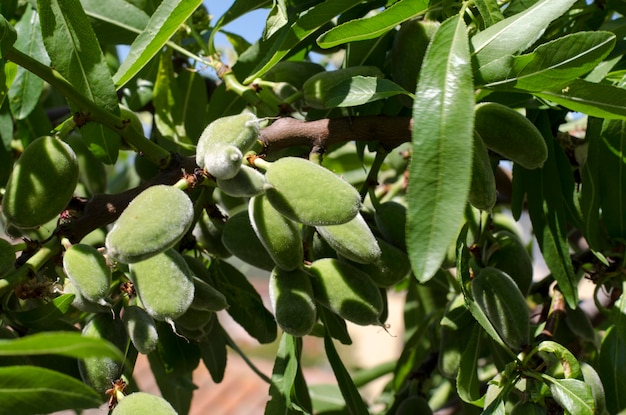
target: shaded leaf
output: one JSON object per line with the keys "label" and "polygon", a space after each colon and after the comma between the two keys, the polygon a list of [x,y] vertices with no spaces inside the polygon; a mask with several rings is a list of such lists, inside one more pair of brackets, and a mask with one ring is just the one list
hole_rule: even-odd
{"label": "shaded leaf", "polygon": [[100,395],[90,387],[81,381],[67,375],[44,368],[29,366],[11,366],[0,368],[0,406],[3,412],[10,414],[24,415],[50,413],[66,409],[84,409],[97,407],[102,403]]}
{"label": "shaded leaf", "polygon": [[475,0],[475,3],[485,24],[486,27],[491,26],[496,23],[504,19],[503,14],[497,1],[495,0]]}
{"label": "shaded leaf", "polygon": [[[38,5],[41,21],[41,27],[44,43],[49,54],[53,58],[52,63],[55,67],[74,87],[97,105],[112,113],[119,114],[117,95],[111,78],[110,73],[97,39],[78,0],[38,0]],[[88,123],[83,127],[82,135],[88,145],[89,150],[100,160],[105,163],[111,164],[116,161],[121,140],[118,134],[99,124]]]}
{"label": "shaded leaf", "polygon": [[218,322],[215,322],[213,327],[208,335],[201,339],[199,346],[201,358],[205,366],[209,372],[213,381],[216,383],[220,383],[223,379],[227,362],[226,338],[224,334],[224,330]]}
{"label": "shaded leaf", "polygon": [[479,326],[474,326],[474,328],[468,342],[463,345],[463,350],[461,357],[459,368],[456,380],[457,391],[461,399],[466,402],[474,402],[480,398],[480,381],[478,377],[478,361],[481,350],[481,344],[480,340],[481,330]]}
{"label": "shaded leaf", "polygon": [[472,149],[474,96],[466,27],[459,15],[444,21],[435,34],[424,60],[414,102],[413,119],[420,121],[414,124],[412,140],[413,153],[409,168],[407,227],[407,246],[414,274],[421,282],[427,281],[436,273],[445,257],[449,246],[454,242],[462,220],[470,183]]}
{"label": "shaded leaf", "polygon": [[320,47],[325,48],[330,48],[345,43],[376,38],[393,29],[398,25],[405,21],[421,14],[428,8],[428,0],[400,0],[388,8],[374,15],[348,21],[333,28],[318,37],[317,42]]}
{"label": "shaded leaf", "polygon": [[131,45],[129,52],[126,58],[122,63],[113,77],[114,82],[118,89],[124,85],[140,71],[161,49],[170,38],[178,29],[191,15],[197,7],[201,4],[202,0],[173,0],[162,2],[150,19],[146,27]]}
{"label": "shaded leaf", "polygon": [[[31,72],[22,67],[18,67],[17,75],[14,79],[8,92],[9,101],[11,106],[11,111],[16,119],[21,120],[27,117],[35,107],[39,101],[44,85],[44,81]],[[45,65],[51,63],[43,44],[43,40],[40,28],[39,15],[29,4],[24,14],[15,27],[18,37],[14,45],[16,49],[35,59]]]}
{"label": "shaded leaf", "polygon": [[346,409],[348,414],[354,415],[367,414],[369,411],[358,390],[354,384],[350,373],[347,371],[336,350],[331,337],[327,334],[324,338],[325,351],[338,383],[342,395],[346,403]]}
{"label": "shaded leaf", "polygon": [[24,311],[6,311],[7,315],[14,321],[29,328],[40,329],[48,329],[56,323],[57,323],[59,318],[63,316],[69,309],[75,296],[72,294],[66,294],[58,297],[53,300],[38,307]]}
{"label": "shaded leaf", "polygon": [[5,17],[0,14],[0,57],[4,56],[4,51],[12,47],[15,42],[17,38],[17,34],[14,27],[5,18]]}
{"label": "shaded leaf", "polygon": [[295,385],[300,367],[301,340],[287,333],[283,333],[277,351],[272,374],[272,381],[269,392],[271,398],[268,402],[265,408],[265,413],[269,415],[280,414],[308,413],[299,406],[295,398]]}
{"label": "shaded leaf", "polygon": [[584,382],[591,388],[592,393],[597,414],[604,414],[606,410],[606,401],[604,387],[601,380],[600,376],[592,366],[586,363],[581,363],[581,368]]}
{"label": "shaded leaf", "polygon": [[510,67],[502,67],[505,71],[494,78],[487,79],[481,74],[486,87],[493,88],[515,88],[519,90],[538,92],[550,87],[558,87],[591,71],[605,58],[612,49],[615,43],[615,35],[609,32],[580,32],[565,36],[539,46],[531,53],[513,57]]}
{"label": "shaded leaf", "polygon": [[96,34],[101,42],[113,44],[131,44],[137,36],[146,26],[150,18],[148,14],[136,6],[129,2],[124,0],[108,0],[104,2],[100,0],[81,0],[85,12],[93,21],[92,25]]}
{"label": "shaded leaf", "polygon": [[565,378],[576,378],[580,377],[582,373],[580,368],[580,364],[576,358],[567,348],[560,344],[555,342],[546,340],[540,343],[537,347],[537,351],[547,353],[554,354],[556,358],[560,361],[563,367]]}
{"label": "shaded leaf", "polygon": [[623,293],[616,303],[612,317],[613,324],[606,332],[601,345],[597,366],[599,375],[603,382],[606,399],[606,405],[609,413],[618,413],[626,408],[626,378],[623,374],[623,369],[626,364],[626,294]]}
{"label": "shaded leaf", "polygon": [[542,0],[524,11],[507,18],[478,33],[471,38],[471,42],[474,56],[479,67],[487,64],[497,59],[524,51],[529,47],[539,38],[550,23],[563,14],[574,4],[577,0]]}
{"label": "shaded leaf", "polygon": [[98,357],[107,357],[121,361],[123,358],[118,348],[108,342],[98,338],[83,337],[80,333],[64,332],[42,332],[19,338],[10,340],[0,340],[0,356],[34,355],[55,354],[77,358]]}
{"label": "shaded leaf", "polygon": [[312,34],[318,29],[336,16],[348,10],[362,2],[359,0],[346,0],[342,1],[325,1],[314,6],[305,13],[302,14],[290,27],[278,32],[267,41],[272,42],[272,46],[269,52],[251,73],[247,77],[244,81],[245,85],[260,77],[284,57],[303,40]]}
{"label": "shaded leaf", "polygon": [[270,37],[288,23],[287,5],[284,0],[273,0],[273,6],[266,20],[265,28],[263,34],[263,38],[266,39]]}
{"label": "shaded leaf", "polygon": [[598,84],[578,79],[567,83],[559,87],[545,89],[539,92],[534,92],[533,95],[537,96],[556,103],[570,110],[584,113],[594,117],[610,119],[622,119],[626,117],[626,90],[612,85]]}

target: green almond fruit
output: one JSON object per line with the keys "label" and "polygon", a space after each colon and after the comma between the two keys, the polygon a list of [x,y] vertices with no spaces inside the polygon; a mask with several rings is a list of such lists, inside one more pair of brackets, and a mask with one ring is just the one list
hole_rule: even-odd
{"label": "green almond fruit", "polygon": [[195,294],[190,308],[198,310],[202,310],[216,312],[228,308],[228,303],[225,297],[221,292],[198,277],[194,276],[193,278],[194,290]]}
{"label": "green almond fruit", "polygon": [[106,300],[112,280],[111,270],[102,254],[96,249],[91,246],[84,244],[75,244],[66,250],[63,256],[63,267],[66,274],[76,289],[80,292],[83,297],[92,302],[103,305],[107,304]]}
{"label": "green almond fruit", "polygon": [[227,195],[235,197],[251,197],[259,195],[265,192],[266,183],[264,175],[254,168],[244,165],[243,164],[233,178],[227,179],[217,179],[216,182],[219,189]]}
{"label": "green almond fruit", "polygon": [[389,201],[383,203],[376,207],[376,211],[374,217],[377,227],[384,239],[402,250],[406,250],[406,235],[405,231],[406,225],[406,207],[398,202],[393,201]]}
{"label": "green almond fruit", "polygon": [[491,211],[495,205],[497,197],[495,178],[487,148],[484,143],[481,137],[475,131],[473,143],[472,174],[470,189],[468,197],[469,202],[476,208],[482,210]]}
{"label": "green almond fruit", "polygon": [[[80,374],[84,382],[100,393],[104,395],[105,391],[111,387],[113,381],[119,378],[122,374],[123,366],[123,362],[109,357],[90,357],[78,361]],[[118,318],[114,318],[110,312],[97,314],[85,325],[82,331],[82,335],[86,337],[103,339],[109,341],[123,353],[125,352],[128,342],[128,337],[123,322]]]}
{"label": "green almond fruit", "polygon": [[205,211],[197,222],[192,232],[198,244],[211,255],[220,258],[229,258],[232,254],[227,250],[222,241],[222,237],[224,224],[220,219],[211,219]]}
{"label": "green almond fruit", "polygon": [[378,245],[381,253],[379,257],[373,262],[369,264],[362,264],[356,263],[352,265],[368,274],[373,281],[380,287],[391,287],[403,280],[411,273],[411,267],[409,259],[405,252],[404,252],[382,239],[377,238]]}
{"label": "green almond fruit", "polygon": [[323,167],[304,159],[295,157],[284,157],[270,164],[266,173],[266,180],[272,186],[266,190],[266,196],[274,208],[287,217],[302,224],[314,226],[334,225],[348,222],[356,216],[361,206],[361,200],[358,191],[351,185]]}
{"label": "green almond fruit", "polygon": [[502,271],[492,267],[484,267],[472,281],[471,292],[477,305],[484,313],[504,342],[508,346],[513,350],[517,351],[528,344],[530,331],[530,313],[524,297],[516,284],[511,277]]}
{"label": "green almond fruit", "polygon": [[168,401],[158,396],[142,392],[134,392],[120,400],[111,413],[113,415],[135,415],[148,413],[151,415],[177,415],[177,413]]}
{"label": "green almond fruit", "polygon": [[367,264],[372,263],[379,259],[381,255],[381,250],[375,237],[369,227],[360,213],[351,220],[345,223],[337,225],[321,226],[316,226],[316,230],[331,247],[336,250],[338,254],[350,260],[358,263]]}
{"label": "green almond fruit", "polygon": [[530,120],[510,107],[493,102],[478,104],[475,108],[475,129],[483,140],[487,148],[516,163],[528,169],[542,167],[548,156],[548,150],[543,136]]}
{"label": "green almond fruit", "polygon": [[215,313],[210,311],[191,308],[189,308],[185,313],[174,320],[177,328],[181,328],[187,331],[187,333],[192,335],[192,337],[196,337],[208,325],[209,325],[214,317]]}
{"label": "green almond fruit", "polygon": [[144,354],[148,354],[157,348],[158,340],[158,334],[155,321],[143,308],[132,305],[124,308],[124,312],[122,318],[131,341],[139,353]]}
{"label": "green almond fruit", "polygon": [[90,195],[106,192],[107,184],[107,173],[104,164],[100,161],[89,151],[87,146],[81,136],[77,134],[71,134],[67,136],[66,141],[73,150],[76,156],[79,167],[79,180],[86,188]]}
{"label": "green almond fruit", "polygon": [[499,269],[507,274],[513,279],[524,296],[528,295],[533,279],[533,264],[532,259],[523,243],[518,236],[508,231],[502,230],[494,234],[495,241],[488,249],[486,256],[486,261],[487,265]]}
{"label": "green almond fruit", "polygon": [[309,274],[302,269],[297,269],[289,271],[276,267],[271,274],[269,284],[269,296],[277,323],[282,330],[294,336],[300,337],[309,334],[312,330],[317,320],[317,312],[315,304],[313,289],[311,283]]}
{"label": "green almond fruit", "polygon": [[[440,25],[438,21],[428,21],[413,19],[403,23],[395,34],[390,56],[390,70],[392,80],[408,91],[415,91],[422,62],[427,48],[434,34]],[[411,105],[412,100],[407,99],[406,104]]]}
{"label": "green almond fruit", "polygon": [[356,324],[363,325],[380,325],[379,319],[382,313],[384,305],[380,290],[367,274],[347,263],[331,258],[323,258],[313,262],[307,270],[314,276],[311,280],[317,301],[341,317]]}
{"label": "green almond fruit", "polygon": [[158,185],[147,188],[134,198],[120,216],[106,238],[107,254],[123,263],[134,263],[151,257],[172,247],[178,242],[191,226],[194,216],[193,205],[186,193],[175,187],[163,185]]}
{"label": "green almond fruit", "polygon": [[82,294],[72,283],[68,278],[65,282],[63,288],[63,294],[74,294],[74,298],[72,302],[72,306],[81,311],[89,313],[111,313],[111,304],[101,304],[90,301],[85,298]]}
{"label": "green almond fruit", "polygon": [[258,237],[252,226],[247,209],[236,213],[230,217],[224,226],[222,237],[223,244],[230,253],[243,261],[256,267],[264,270],[271,271],[275,265],[274,261]]}
{"label": "green almond fruit", "polygon": [[150,316],[159,321],[170,321],[182,315],[190,307],[193,300],[195,291],[192,272],[182,256],[176,251],[171,249],[144,260],[129,265],[130,276],[138,296],[144,308]]}
{"label": "green almond fruit", "polygon": [[383,74],[379,68],[374,66],[356,66],[332,71],[327,71],[318,73],[310,77],[303,85],[304,100],[310,107],[318,109],[325,109],[334,107],[327,101],[334,96],[333,89],[343,82],[347,81],[356,76],[368,76],[383,77]]}
{"label": "green almond fruit", "polygon": [[28,145],[14,166],[6,186],[6,190],[2,200],[2,211],[8,223],[19,228],[35,228],[52,220],[65,208],[71,199],[78,182],[79,167],[76,155],[69,145],[54,137],[44,136],[38,138]]}
{"label": "green almond fruit", "polygon": [[300,229],[296,223],[284,216],[275,209],[264,195],[260,195],[250,199],[248,210],[251,224],[256,234],[268,253],[279,267],[286,270],[293,270],[302,264],[304,255],[303,250],[303,243]]}
{"label": "green almond fruit", "polygon": [[208,125],[201,135],[196,148],[196,163],[214,177],[220,179],[229,179],[235,176],[240,169],[244,153],[250,149],[256,143],[260,130],[259,120],[254,114],[246,112],[241,114],[219,118]]}

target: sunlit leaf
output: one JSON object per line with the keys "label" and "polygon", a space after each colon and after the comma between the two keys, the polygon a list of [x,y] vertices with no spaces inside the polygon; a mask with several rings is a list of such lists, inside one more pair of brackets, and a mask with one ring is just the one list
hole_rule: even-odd
{"label": "sunlit leaf", "polygon": [[335,27],[321,35],[317,40],[318,45],[323,48],[331,48],[338,45],[350,42],[372,39],[381,36],[403,22],[424,12],[428,6],[428,0],[400,0],[381,12],[374,15],[348,21]]}
{"label": "sunlit leaf", "polygon": [[34,355],[55,354],[77,358],[96,357],[107,357],[122,360],[122,356],[117,348],[113,345],[101,339],[82,336],[79,332],[74,333],[70,332],[43,332],[16,339],[6,340],[0,340],[0,356]]}
{"label": "sunlit leaf", "polygon": [[341,107],[348,107],[360,105],[397,95],[412,95],[395,83],[386,79],[375,77],[357,76],[342,82],[334,87],[323,96],[326,108]]}
{"label": "sunlit leaf", "polygon": [[544,374],[542,377],[550,386],[550,390],[554,398],[565,410],[567,414],[574,415],[592,415],[596,413],[593,398],[590,387],[580,380],[576,379],[556,379]]}
{"label": "sunlit leaf", "polygon": [[413,113],[414,124],[412,141],[413,151],[409,169],[407,228],[407,245],[414,274],[421,282],[429,280],[436,273],[445,257],[449,246],[454,242],[462,219],[470,183],[472,150],[474,97],[466,26],[458,15],[444,22],[437,31],[426,54],[416,92]]}
{"label": "sunlit leaf", "polygon": [[504,19],[504,17],[497,0],[475,0],[475,3],[486,26],[490,26]]}
{"label": "sunlit leaf", "polygon": [[105,2],[98,0],[81,0],[85,12],[89,17],[93,19],[93,25],[95,33],[102,42],[116,44],[120,43],[127,44],[132,43],[137,36],[146,26],[150,18],[145,12],[130,2],[123,0],[109,0]]}
{"label": "sunlit leaf", "polygon": [[586,114],[594,117],[612,119],[622,119],[626,118],[626,90],[622,88],[609,85],[593,83],[578,79],[556,88],[549,88],[532,94],[539,97],[559,104],[568,109]]}

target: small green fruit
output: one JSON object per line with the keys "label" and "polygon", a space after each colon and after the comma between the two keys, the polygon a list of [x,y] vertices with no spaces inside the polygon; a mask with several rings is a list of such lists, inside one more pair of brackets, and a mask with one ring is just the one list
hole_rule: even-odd
{"label": "small green fruit", "polygon": [[547,147],[542,135],[530,120],[510,107],[494,102],[477,104],[475,111],[475,128],[487,147],[493,151],[510,160],[519,164],[523,167],[530,169],[541,167],[547,159],[548,153]]}
{"label": "small green fruit", "polygon": [[379,259],[381,255],[381,250],[375,237],[360,213],[351,220],[343,224],[324,226],[317,226],[316,230],[331,247],[336,250],[338,254],[352,261],[364,264],[372,263]]}
{"label": "small green fruit", "polygon": [[69,145],[54,137],[44,136],[38,138],[28,145],[21,156],[15,164],[6,186],[6,190],[2,200],[2,211],[8,223],[20,228],[35,228],[52,220],[65,208],[72,197],[78,181],[79,167],[76,155]]}
{"label": "small green fruit", "polygon": [[481,137],[475,131],[474,135],[473,146],[472,175],[470,189],[468,197],[469,202],[477,209],[489,211],[495,206],[497,195],[495,179],[487,149]]}
{"label": "small green fruit", "polygon": [[216,313],[210,311],[191,308],[189,308],[185,313],[174,320],[177,328],[182,328],[195,337],[200,332],[208,331],[204,328],[211,323]]}
{"label": "small green fruit", "polygon": [[471,286],[471,291],[477,305],[483,312],[494,327],[506,345],[515,351],[519,350],[528,343],[530,330],[530,313],[524,297],[511,277],[502,271],[492,267],[486,267],[481,270],[473,280]]}
{"label": "small green fruit", "polygon": [[134,392],[120,400],[116,407],[112,410],[112,415],[135,415],[148,413],[151,415],[177,415],[177,413],[168,401],[162,398],[154,395],[143,392]]}
{"label": "small green fruit", "polygon": [[198,310],[202,310],[216,312],[228,308],[228,303],[224,295],[211,285],[199,278],[194,276],[193,281],[195,293],[191,308]]}
{"label": "small green fruit", "polygon": [[284,216],[275,209],[264,195],[260,195],[252,198],[249,203],[249,211],[250,221],[256,234],[268,253],[279,267],[286,270],[293,270],[302,264],[303,260],[303,243],[299,227],[296,223]]}
{"label": "small green fruit", "polygon": [[373,281],[380,287],[390,287],[403,280],[408,276],[411,271],[411,266],[407,254],[394,246],[382,239],[377,239],[381,254],[372,264],[362,264],[354,263],[355,267],[368,274]]}
{"label": "small green fruit", "polygon": [[79,167],[79,180],[86,188],[90,195],[105,192],[107,187],[107,173],[103,163],[96,158],[88,149],[81,136],[77,134],[71,134],[67,136],[66,141],[73,150],[76,156]]}
{"label": "small green fruit", "polygon": [[275,264],[273,259],[268,253],[266,249],[257,236],[253,228],[247,211],[240,211],[230,217],[224,226],[222,237],[222,241],[225,247],[234,255],[245,262],[252,265],[265,270],[270,271],[274,268]]}
{"label": "small green fruit", "polygon": [[129,265],[131,279],[144,308],[154,319],[161,321],[170,321],[180,316],[190,307],[194,297],[194,291],[193,275],[184,259],[177,251],[171,249],[144,260]]}
{"label": "small green fruit", "polygon": [[289,218],[297,222],[312,226],[325,225],[334,225],[348,222],[356,216],[361,206],[361,200],[358,191],[352,186],[328,170],[307,160],[295,157],[284,157],[275,162],[271,163],[266,173],[266,180],[272,187],[266,191],[267,198],[275,209]]}
{"label": "small green fruit", "polygon": [[287,333],[296,336],[303,336],[309,334],[312,330],[317,320],[317,312],[315,304],[313,289],[311,283],[309,274],[305,271],[301,269],[296,269],[292,271],[287,271],[277,267],[271,272],[269,287],[269,294],[277,324]]}
{"label": "small green fruit", "polygon": [[313,277],[311,281],[317,301],[338,315],[347,320],[359,325],[380,324],[379,319],[383,309],[383,300],[379,289],[368,275],[345,262],[330,258],[324,258],[313,262],[309,269]]}
{"label": "small green fruit", "polygon": [[406,207],[398,202],[393,201],[389,201],[379,205],[376,209],[375,216],[375,221],[378,228],[384,239],[402,250],[406,250],[406,235],[405,231],[406,227]]}
{"label": "small green fruit", "polygon": [[155,321],[153,319],[143,308],[136,306],[129,306],[124,308],[124,312],[122,318],[131,341],[139,353],[148,354],[157,348],[158,341],[158,334]]}
{"label": "small green fruit", "polygon": [[[113,381],[119,378],[122,374],[123,362],[107,357],[92,357],[79,360],[79,371],[84,382],[91,386],[100,393],[104,394],[106,390],[110,388]],[[128,337],[123,323],[119,318],[115,318],[109,313],[101,313],[95,315],[85,326],[82,331],[82,335],[86,337],[97,338],[109,341],[114,345],[123,353],[126,349],[128,342]]]}
{"label": "small green fruit", "polygon": [[89,301],[103,305],[107,304],[106,299],[112,280],[111,271],[103,255],[96,249],[88,245],[82,244],[74,244],[63,254],[63,266],[66,274],[74,286],[81,294],[85,298]]}
{"label": "small green fruit", "polygon": [[163,185],[157,185],[148,188],[139,194],[122,213],[106,238],[107,253],[116,260],[128,264],[147,259],[174,246],[188,230],[192,223],[194,215],[192,203],[186,193],[175,187]]}
{"label": "small green fruit", "polygon": [[227,195],[235,197],[251,197],[259,195],[265,192],[265,176],[255,169],[243,164],[233,178],[227,179],[217,179],[216,182],[219,189]]}
{"label": "small green fruit", "polygon": [[253,113],[245,113],[219,118],[208,125],[201,135],[196,148],[196,163],[214,177],[220,179],[229,179],[235,176],[240,169],[244,153],[254,145],[258,137],[260,130],[259,120]]}
{"label": "small green fruit", "polygon": [[76,288],[68,278],[65,282],[63,288],[63,294],[74,294],[75,296],[72,302],[72,306],[81,311],[89,313],[111,313],[111,304],[100,304],[90,301],[83,297],[82,293]]}
{"label": "small green fruit", "polygon": [[198,244],[211,255],[220,258],[227,258],[232,255],[226,248],[222,242],[222,236],[224,224],[220,219],[211,219],[205,211],[197,222],[192,232]]}

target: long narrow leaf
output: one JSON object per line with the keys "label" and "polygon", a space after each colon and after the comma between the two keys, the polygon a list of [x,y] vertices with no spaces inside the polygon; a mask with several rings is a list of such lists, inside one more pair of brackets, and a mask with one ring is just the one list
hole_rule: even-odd
{"label": "long narrow leaf", "polygon": [[[35,107],[39,101],[44,85],[43,80],[24,68],[19,66],[17,74],[8,92],[9,101],[12,113],[16,119],[21,120],[27,117]],[[39,15],[29,4],[24,14],[15,27],[18,37],[14,47],[24,53],[44,64],[47,65],[51,62],[44,47],[40,28]]]}
{"label": "long narrow leaf", "polygon": [[44,332],[16,339],[4,340],[0,340],[0,356],[39,355],[54,354],[78,358],[95,357],[110,357],[121,361],[123,357],[117,348],[108,342],[95,338],[83,337],[80,333],[62,332]]}
{"label": "long narrow leaf", "polygon": [[29,366],[11,366],[0,368],[0,407],[3,413],[24,415],[50,413],[71,408],[75,410],[97,407],[102,403],[102,399],[98,393],[84,383],[70,376],[51,370],[39,367]]}
{"label": "long narrow leaf", "polygon": [[513,87],[517,89],[534,92],[541,91],[551,86],[558,87],[591,71],[605,58],[612,49],[615,43],[615,35],[609,32],[581,32],[565,36],[537,47],[532,53],[513,57],[512,68],[505,68],[506,72],[501,78],[487,82],[485,86],[491,88],[509,88]]}
{"label": "long narrow leaf", "polygon": [[214,43],[214,37],[220,30],[225,25],[247,13],[260,8],[265,7],[271,4],[273,0],[239,0],[234,2],[230,8],[223,14],[212,29],[208,42],[210,54],[216,53],[216,49]]}
{"label": "long narrow leaf", "polygon": [[412,140],[413,151],[409,169],[407,228],[407,245],[414,274],[422,282],[429,280],[438,270],[450,245],[454,242],[462,220],[470,183],[473,131],[473,114],[474,102],[469,50],[465,23],[458,15],[444,22],[437,31],[426,54],[417,88],[413,112],[414,125]]}
{"label": "long narrow leaf", "polygon": [[132,44],[127,58],[122,63],[113,77],[115,84],[118,88],[124,85],[142,69],[156,54],[185,21],[189,18],[195,9],[201,4],[202,0],[177,0],[162,2],[150,19],[145,29],[135,40]]}
{"label": "long narrow leaf", "polygon": [[331,48],[338,45],[350,42],[371,39],[381,36],[403,22],[424,12],[428,6],[428,0],[402,0],[395,3],[390,7],[375,15],[358,19],[351,20],[333,28],[321,35],[317,40],[318,45],[323,48]]}
{"label": "long narrow leaf", "polygon": [[567,414],[586,415],[592,415],[596,413],[593,398],[590,387],[580,380],[576,379],[556,379],[544,374],[542,378],[549,384],[550,390],[554,398],[565,410]]}
{"label": "long narrow leaf", "polygon": [[326,1],[318,4],[299,17],[286,32],[282,30],[278,32],[267,41],[272,41],[275,37],[274,44],[264,60],[260,62],[248,77],[243,81],[246,85],[261,76],[284,57],[303,40],[312,34],[318,29],[336,16],[361,3],[361,0],[345,0],[341,1]]}
{"label": "long narrow leaf", "polygon": [[515,54],[523,51],[529,47],[540,37],[551,22],[562,15],[574,4],[577,0],[542,0],[524,11],[501,21],[476,34],[471,40],[473,50],[478,66],[482,66],[502,57]]}
{"label": "long narrow leaf", "polygon": [[131,44],[137,36],[147,25],[150,18],[145,12],[131,3],[124,0],[109,0],[105,2],[98,0],[81,0],[86,14],[94,20],[94,29],[96,33],[103,42],[115,44],[116,43]]}

